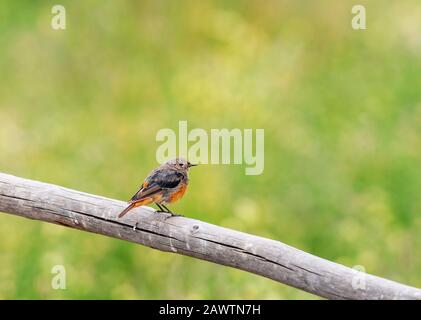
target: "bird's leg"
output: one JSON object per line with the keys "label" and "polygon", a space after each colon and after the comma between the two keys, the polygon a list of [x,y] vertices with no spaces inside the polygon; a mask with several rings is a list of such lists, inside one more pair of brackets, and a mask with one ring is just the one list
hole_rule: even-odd
{"label": "bird's leg", "polygon": [[166,212],[161,206],[160,204],[156,203],[154,203],[158,206],[159,210],[158,212]]}
{"label": "bird's leg", "polygon": [[164,207],[171,216],[172,217],[179,216],[183,216],[180,214],[174,213],[168,208],[164,205],[162,203],[162,207]]}
{"label": "bird's leg", "polygon": [[166,206],[162,204],[162,206],[166,211],[167,213],[171,213],[172,214],[171,210],[166,207]]}

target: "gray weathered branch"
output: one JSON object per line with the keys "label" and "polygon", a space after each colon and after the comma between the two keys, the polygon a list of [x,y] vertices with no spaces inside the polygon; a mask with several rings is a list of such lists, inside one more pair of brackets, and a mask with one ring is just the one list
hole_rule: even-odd
{"label": "gray weathered branch", "polygon": [[[315,256],[289,246],[280,242],[228,229],[185,217],[171,217],[147,207],[138,208],[121,219],[116,219],[116,215],[125,207],[126,203],[53,185],[20,178],[0,173],[0,211],[18,215],[28,218],[45,221],[133,242],[164,251],[177,253],[248,271],[326,298],[335,299],[421,299],[421,290],[371,275],[359,272],[355,270]],[[132,228],[138,222],[137,229]]]}

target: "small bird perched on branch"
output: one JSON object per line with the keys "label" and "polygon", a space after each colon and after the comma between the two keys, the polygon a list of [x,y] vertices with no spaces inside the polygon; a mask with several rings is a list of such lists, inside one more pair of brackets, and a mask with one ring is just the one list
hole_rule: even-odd
{"label": "small bird perched on branch", "polygon": [[152,203],[156,204],[160,210],[160,212],[165,212],[175,216],[165,205],[176,201],[182,198],[186,191],[189,182],[188,175],[189,168],[197,165],[189,163],[185,158],[175,158],[153,170],[144,181],[140,189],[131,199],[128,206],[118,215],[118,219],[122,217],[128,212],[134,208]]}

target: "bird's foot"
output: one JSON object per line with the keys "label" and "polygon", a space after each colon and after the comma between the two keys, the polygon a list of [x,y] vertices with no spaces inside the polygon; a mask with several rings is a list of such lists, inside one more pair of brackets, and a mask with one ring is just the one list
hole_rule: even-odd
{"label": "bird's foot", "polygon": [[173,212],[170,213],[171,217],[184,217],[184,215],[176,213],[171,213]]}

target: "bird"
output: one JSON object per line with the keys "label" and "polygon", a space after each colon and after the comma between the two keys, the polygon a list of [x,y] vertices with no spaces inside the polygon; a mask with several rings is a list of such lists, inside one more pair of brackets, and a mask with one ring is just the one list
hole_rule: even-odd
{"label": "bird", "polygon": [[159,209],[159,212],[163,212],[171,214],[171,216],[177,216],[171,210],[166,207],[166,204],[172,203],[182,198],[186,191],[189,183],[188,172],[191,167],[197,166],[197,164],[192,164],[184,158],[180,157],[168,161],[155,169],[149,174],[142,184],[140,188],[129,201],[127,207],[118,215],[118,219],[122,217],[134,208],[152,203],[155,203]]}

